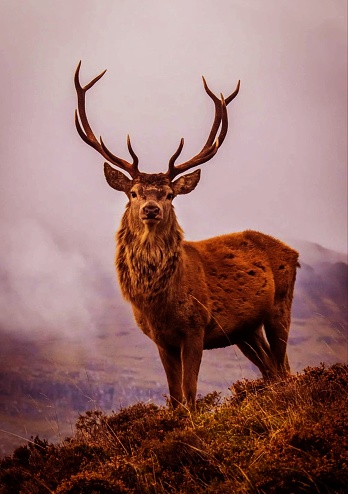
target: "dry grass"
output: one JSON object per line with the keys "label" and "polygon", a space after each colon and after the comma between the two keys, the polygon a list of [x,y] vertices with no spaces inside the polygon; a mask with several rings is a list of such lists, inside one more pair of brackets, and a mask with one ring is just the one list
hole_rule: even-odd
{"label": "dry grass", "polygon": [[237,382],[232,388],[232,397],[222,400],[216,392],[198,400],[198,411],[192,415],[183,410],[172,412],[166,407],[140,403],[108,416],[99,411],[88,412],[78,419],[75,435],[56,446],[38,438],[26,446],[18,447],[11,457],[5,458],[0,465],[0,494],[26,493],[30,494],[49,493],[63,494],[156,493],[283,493],[343,493],[348,491],[348,460],[347,447],[348,409],[347,405],[348,369],[347,365],[337,364],[329,368],[321,367],[307,369],[301,374],[282,382],[265,383],[261,380]]}

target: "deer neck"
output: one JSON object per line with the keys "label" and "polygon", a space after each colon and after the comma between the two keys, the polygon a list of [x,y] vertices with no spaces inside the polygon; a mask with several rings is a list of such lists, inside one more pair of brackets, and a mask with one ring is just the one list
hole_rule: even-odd
{"label": "deer neck", "polygon": [[145,225],[141,224],[134,225],[127,210],[122,219],[120,228],[117,234],[116,266],[123,297],[132,302],[150,302],[170,296],[174,277],[178,275],[182,257],[182,250],[183,232],[177,221],[173,210],[170,219],[160,228],[149,228]]}

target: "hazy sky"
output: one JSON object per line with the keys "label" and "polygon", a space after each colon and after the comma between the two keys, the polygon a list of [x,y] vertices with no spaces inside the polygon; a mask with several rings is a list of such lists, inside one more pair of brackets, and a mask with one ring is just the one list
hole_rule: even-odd
{"label": "hazy sky", "polygon": [[[217,156],[202,167],[202,180],[191,195],[176,198],[176,209],[187,239],[195,239],[251,228],[283,238],[305,239],[341,251],[346,251],[347,231],[347,44],[347,4],[346,0],[35,0],[0,0],[1,96],[1,235],[0,256],[12,299],[3,299],[3,319],[11,317],[8,307],[15,302],[19,307],[43,304],[40,314],[43,320],[48,296],[59,324],[60,303],[55,307],[51,285],[66,296],[66,314],[83,316],[87,300],[80,294],[86,287],[91,261],[113,270],[114,235],[127,198],[110,188],[103,177],[103,159],[77,136],[72,116],[77,103],[72,78],[78,61],[82,59],[81,78],[83,85],[107,67],[107,73],[88,94],[88,114],[96,134],[101,136],[114,153],[127,159],[126,134],[130,134],[143,172],[164,171],[182,136],[186,138],[182,161],[196,154],[206,139],[213,119],[213,106],[202,87],[201,74],[216,93],[229,94],[241,79],[241,93],[229,106],[230,131]],[[23,310],[19,324],[24,323],[27,313]]]}

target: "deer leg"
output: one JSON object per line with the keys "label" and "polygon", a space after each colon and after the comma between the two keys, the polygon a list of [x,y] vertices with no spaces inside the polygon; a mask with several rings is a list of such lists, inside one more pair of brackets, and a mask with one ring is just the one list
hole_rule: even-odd
{"label": "deer leg", "polygon": [[181,352],[183,368],[183,392],[187,405],[190,410],[195,410],[198,374],[200,367],[203,351],[203,339],[191,336],[183,341]]}
{"label": "deer leg", "polygon": [[274,375],[274,368],[272,356],[269,346],[264,336],[262,331],[262,327],[259,327],[257,330],[247,335],[243,340],[238,342],[237,345],[242,352],[254,365],[258,367],[264,379],[266,379]]}
{"label": "deer leg", "polygon": [[265,330],[268,342],[269,342],[273,360],[274,361],[279,375],[285,375],[290,373],[290,368],[287,353],[287,344],[290,325],[290,310],[287,309],[285,301],[280,302],[274,313],[271,317],[265,324]]}
{"label": "deer leg", "polygon": [[167,377],[168,387],[169,387],[170,399],[172,407],[175,408],[180,404],[183,403],[182,378],[182,365],[180,349],[176,349],[172,348],[169,350],[158,346],[159,354]]}

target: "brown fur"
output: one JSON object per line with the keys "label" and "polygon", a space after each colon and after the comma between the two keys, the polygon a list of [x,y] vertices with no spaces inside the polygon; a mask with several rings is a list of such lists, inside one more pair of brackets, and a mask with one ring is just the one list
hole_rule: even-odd
{"label": "brown fur", "polygon": [[79,80],[80,62],[77,67],[74,80],[78,99],[78,109],[75,113],[75,125],[82,139],[116,167],[126,171],[132,179],[105,162],[104,171],[107,182],[115,189],[126,193],[129,199],[117,236],[116,266],[123,295],[132,305],[135,318],[140,328],[156,343],[166,373],[173,406],[185,402],[194,409],[198,375],[203,349],[223,347],[234,344],[258,367],[265,378],[285,374],[289,369],[286,351],[298,254],[280,241],[258,232],[248,231],[226,235],[199,242],[185,242],[172,205],[172,200],[176,195],[190,193],[200,181],[200,170],[182,176],[186,171],[210,160],[216,153],[226,137],[228,126],[227,105],[237,96],[240,86],[239,81],[234,92],[226,98],[217,96],[209,89],[203,77],[204,89],[214,103],[215,114],[211,130],[204,146],[195,157],[179,165],[174,164],[181,152],[185,141],[181,139],[177,152],[170,158],[167,173],[149,174],[139,172],[138,161],[128,135],[127,144],[133,163],[115,156],[93,132],[87,118],[85,104],[86,92],[104,75],[104,71],[82,88]]}
{"label": "brown fur", "polygon": [[[116,266],[123,295],[131,303],[136,321],[142,331],[156,343],[167,376],[172,405],[185,402],[194,409],[198,375],[203,350],[236,344],[247,357],[258,367],[265,378],[284,374],[289,372],[286,350],[298,254],[285,244],[267,235],[254,231],[234,233],[197,242],[184,241],[182,231],[177,221],[171,201],[166,198],[168,193],[174,194],[180,180],[182,185],[188,176],[190,182],[195,172],[174,182],[150,180],[145,176],[133,181],[131,190],[138,195],[128,203],[117,236]],[[144,207],[150,203],[159,206],[161,219],[152,222],[142,218]]]}

